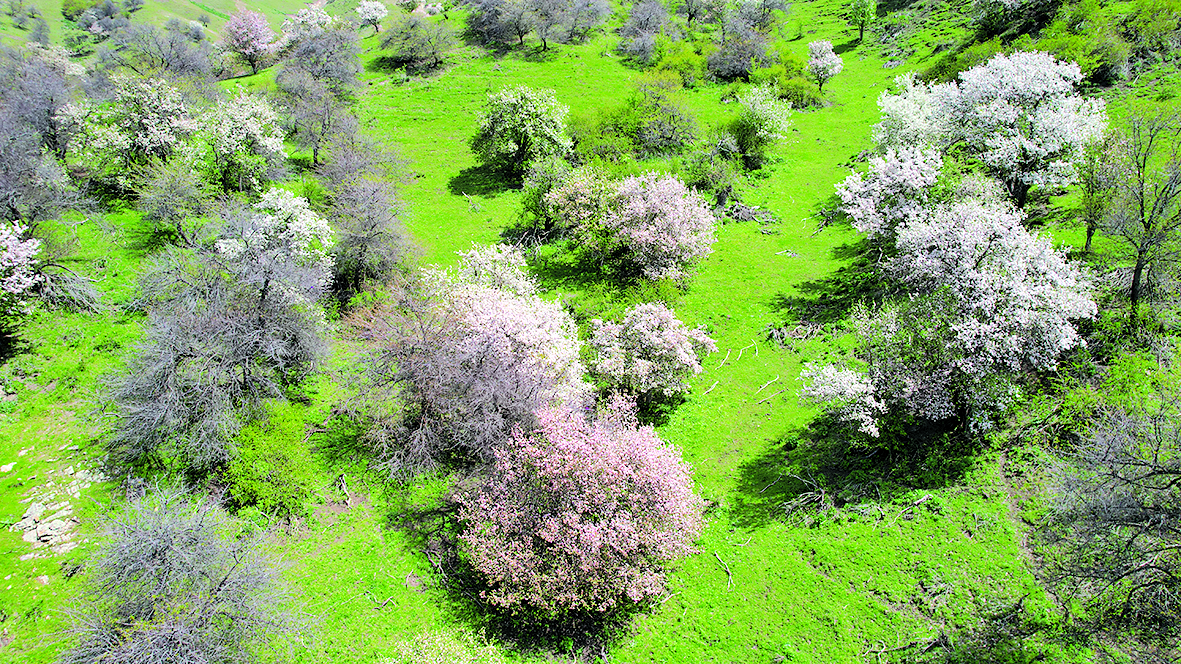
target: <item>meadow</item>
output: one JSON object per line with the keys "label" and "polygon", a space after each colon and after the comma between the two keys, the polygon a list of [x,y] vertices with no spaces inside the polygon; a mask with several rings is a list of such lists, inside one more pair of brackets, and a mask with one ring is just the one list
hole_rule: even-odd
{"label": "meadow", "polygon": [[[839,270],[846,267],[858,234],[839,223],[821,229],[822,212],[870,142],[879,96],[899,74],[926,69],[937,60],[936,46],[967,37],[965,7],[925,0],[909,7],[917,23],[900,38],[881,44],[871,32],[860,43],[834,0],[795,3],[780,30],[780,45],[803,58],[812,39],[831,39],[845,69],[825,87],[826,107],[794,112],[791,136],[771,149],[769,162],[742,182],[743,202],[771,211],[776,220],[721,223],[713,250],[682,291],[660,293],[689,326],[704,325],[718,346],[686,398],[658,427],[659,435],[682,450],[709,510],[698,553],[675,564],[667,596],[594,644],[608,662],[886,662],[918,657],[1019,606],[1029,637],[996,645],[991,661],[1096,662],[1098,648],[1121,662],[1118,650],[1076,638],[1059,620],[1070,599],[1051,596],[1038,577],[1040,554],[1034,533],[1046,511],[1046,453],[1022,437],[1019,426],[980,445],[933,445],[910,454],[843,448],[826,430],[818,409],[799,402],[802,366],[841,354],[850,342],[841,315],[803,319],[791,303],[819,298],[831,313],[841,311]],[[271,534],[268,540],[311,620],[306,644],[266,655],[272,662],[375,663],[393,652],[390,645],[438,628],[474,632],[515,662],[571,661],[591,655],[584,640],[512,633],[453,590],[429,554],[431,518],[453,479],[445,475],[398,481],[373,468],[351,425],[332,413],[348,397],[358,351],[337,320],[332,358],[304,390],[304,402],[275,403],[268,421],[242,433],[304,462],[272,471],[297,474],[312,487],[306,515],[283,522],[254,507],[238,515]],[[40,311],[26,324],[17,350],[0,365],[0,522],[16,524],[31,503],[62,504],[77,546],[57,554],[33,547],[10,529],[0,532],[0,663],[50,662],[70,643],[62,634],[78,586],[78,566],[93,549],[97,529],[121,496],[118,477],[78,481],[79,471],[99,469],[110,418],[97,394],[141,336],[144,317],[123,307],[135,300],[135,279],[153,250],[141,237],[138,211],[116,208],[55,221],[72,241],[68,265],[95,280],[109,308],[99,315]],[[535,43],[498,53],[462,44],[439,73],[405,78],[379,68],[380,37],[364,37],[366,68],[357,112],[365,134],[394,146],[406,161],[402,217],[428,265],[451,266],[459,250],[499,241],[519,221],[521,186],[480,169],[468,145],[487,94],[509,84],[551,89],[576,119],[620,105],[641,71],[613,52],[618,38],[608,31],[582,43],[539,51]],[[603,279],[554,250],[542,248],[531,261],[546,298],[564,302],[582,323],[654,295]],[[705,84],[675,93],[704,128],[726,121],[738,112],[724,84]],[[1049,199],[1040,210],[1059,244],[1078,248],[1082,233],[1073,223],[1074,196]],[[136,19],[157,22],[202,11],[223,22],[234,3],[209,0],[205,4],[150,3]],[[1136,94],[1153,99],[1179,79],[1166,64],[1158,71],[1108,95],[1114,109]],[[674,157],[620,165],[620,174],[681,168]],[[791,503],[822,492],[835,506],[826,512],[790,511]],[[224,83],[268,90],[272,75],[264,72]],[[276,23],[296,2],[254,3]],[[768,337],[770,327],[792,332],[782,343]],[[297,172],[291,187],[306,186]]]}

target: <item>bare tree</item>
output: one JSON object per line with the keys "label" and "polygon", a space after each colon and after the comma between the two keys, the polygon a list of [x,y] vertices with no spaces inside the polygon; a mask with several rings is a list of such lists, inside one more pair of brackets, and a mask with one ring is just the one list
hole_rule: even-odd
{"label": "bare tree", "polygon": [[1063,555],[1055,569],[1060,583],[1090,604],[1098,621],[1110,628],[1128,628],[1159,635],[1174,635],[1181,622],[1181,560],[1177,556],[1181,543],[1181,390],[1167,378],[1153,381],[1156,388],[1122,406],[1102,407],[1089,435],[1073,458],[1058,471],[1056,520]]}
{"label": "bare tree", "polygon": [[156,664],[162,662],[218,662],[244,664],[258,661],[257,646],[296,636],[302,627],[290,590],[282,584],[276,567],[262,552],[262,544],[206,499],[195,499],[175,489],[158,489],[146,496],[132,500],[108,525],[105,539],[86,566],[87,576],[83,599],[72,611],[73,625],[69,632],[81,641],[58,658],[58,664]]}
{"label": "bare tree", "polygon": [[205,39],[204,32],[193,29],[173,19],[163,29],[151,25],[135,23],[116,32],[109,41],[106,48],[98,52],[99,62],[107,68],[125,68],[143,77],[194,77],[202,79],[208,77],[212,70],[210,45]]}
{"label": "bare tree", "polygon": [[72,101],[74,92],[67,77],[66,62],[54,62],[31,49],[16,50],[7,48],[0,48],[0,103],[18,122],[35,131],[41,144],[59,159],[63,159],[67,149],[69,134],[68,125],[59,114],[60,110]]}
{"label": "bare tree", "polygon": [[117,466],[159,462],[195,473],[203,473],[229,460],[234,436],[244,423],[262,417],[264,401],[285,395],[285,389],[307,376],[325,351],[323,317],[315,303],[328,279],[331,263],[326,254],[327,224],[306,212],[306,202],[287,195],[272,196],[271,190],[253,210],[226,211],[215,252],[199,252],[171,249],[141,279],[141,292],[150,316],[144,340],[129,359],[126,369],[109,380],[107,397],[118,419],[108,442],[111,463]]}
{"label": "bare tree", "polygon": [[276,79],[276,84],[283,96],[283,102],[288,114],[288,124],[297,141],[303,146],[312,150],[312,167],[318,166],[320,149],[332,135],[355,131],[356,121],[350,110],[358,83],[359,63],[359,43],[353,30],[336,28],[300,40],[290,53]]}
{"label": "bare tree", "polygon": [[337,234],[334,247],[333,290],[338,299],[344,302],[361,291],[369,283],[387,281],[402,267],[413,250],[410,238],[398,215],[397,180],[404,162],[390,149],[354,136],[342,136],[329,147],[327,158],[318,171],[329,189],[329,215]]}
{"label": "bare tree", "polygon": [[1128,291],[1132,315],[1136,315],[1137,307],[1146,294],[1146,275],[1171,269],[1181,256],[1181,116],[1167,113],[1154,116],[1132,116],[1123,136],[1121,155],[1117,167],[1116,197],[1106,224],[1107,233],[1118,240],[1124,253],[1132,263],[1131,283]]}

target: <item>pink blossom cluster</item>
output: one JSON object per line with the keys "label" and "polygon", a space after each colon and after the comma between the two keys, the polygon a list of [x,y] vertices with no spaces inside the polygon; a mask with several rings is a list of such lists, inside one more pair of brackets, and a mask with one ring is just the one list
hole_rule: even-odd
{"label": "pink blossom cluster", "polygon": [[888,149],[883,157],[871,158],[867,175],[851,174],[836,189],[844,205],[843,210],[851,219],[854,227],[872,239],[883,237],[891,240],[897,227],[924,215],[930,191],[938,179],[942,169],[943,159],[934,148],[910,148]]}
{"label": "pink blossom cluster", "polygon": [[674,312],[660,302],[638,304],[626,310],[622,323],[593,320],[589,345],[595,354],[590,370],[614,385],[637,394],[656,392],[669,396],[686,392],[690,389],[686,379],[701,372],[700,357],[717,350],[715,342],[701,328],[691,329],[675,316]]}
{"label": "pink blossom cluster", "polygon": [[41,281],[41,277],[36,268],[36,256],[41,246],[41,241],[34,238],[22,239],[26,230],[23,226],[2,224],[0,228],[0,310],[6,318],[13,315],[24,313],[26,300],[30,297],[32,288]]}
{"label": "pink blossom cluster", "polygon": [[274,50],[275,46],[273,42],[275,35],[264,15],[260,13],[244,9],[230,16],[223,27],[222,33],[225,46],[230,51],[239,54],[248,60],[260,58],[268,54]]}
{"label": "pink blossom cluster", "polygon": [[537,428],[529,433],[517,430],[506,446],[497,452],[495,463],[482,487],[459,496],[465,553],[490,587],[482,594],[490,603],[514,610],[532,610],[551,615],[566,612],[605,613],[653,599],[665,591],[665,563],[694,552],[693,543],[703,528],[703,502],[693,491],[691,471],[676,449],[660,440],[652,428],[637,425],[634,406],[619,396],[595,420],[570,409],[544,409],[537,413]]}
{"label": "pink blossom cluster", "polygon": [[626,249],[628,259],[636,265],[647,279],[680,279],[686,277],[688,268],[708,255],[715,240],[714,217],[701,195],[674,176],[650,172],[643,175],[625,178],[619,185],[614,205],[602,222],[609,234],[609,244]]}

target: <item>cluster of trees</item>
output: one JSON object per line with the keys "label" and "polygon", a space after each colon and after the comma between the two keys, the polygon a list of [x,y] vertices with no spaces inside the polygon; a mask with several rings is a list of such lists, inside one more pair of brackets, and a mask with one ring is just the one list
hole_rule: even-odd
{"label": "cluster of trees", "polygon": [[515,42],[522,46],[526,37],[533,33],[541,43],[543,50],[548,50],[550,41],[563,42],[580,42],[609,18],[612,12],[610,3],[604,0],[472,0],[469,4],[471,12],[468,19],[468,30],[485,44],[494,45]]}
{"label": "cluster of trees", "polygon": [[[995,415],[1013,402],[1019,377],[1026,371],[1054,369],[1059,355],[1083,343],[1073,321],[1096,315],[1090,280],[1046,240],[1024,229],[1022,210],[1034,185],[1053,190],[1072,182],[1086,142],[1102,132],[1107,120],[1100,104],[1083,100],[1076,91],[1078,68],[1040,53],[999,56],[962,76],[960,83],[926,85],[900,78],[900,93],[881,95],[882,121],[875,129],[875,138],[885,154],[871,160],[868,174],[850,176],[838,189],[845,213],[883,257],[877,266],[889,297],[856,310],[854,320],[861,368],[824,366],[805,371],[805,398],[832,405],[835,414],[875,439],[910,418],[936,422],[950,420],[968,423],[977,431],[989,428]],[[951,148],[990,178],[952,176],[943,163]]]}

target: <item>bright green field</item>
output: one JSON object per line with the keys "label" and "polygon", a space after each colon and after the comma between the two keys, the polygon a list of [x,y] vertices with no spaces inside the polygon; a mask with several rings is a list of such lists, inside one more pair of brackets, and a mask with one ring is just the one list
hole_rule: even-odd
{"label": "bright green field", "polygon": [[[817,412],[798,403],[800,367],[842,347],[842,331],[832,327],[782,348],[766,340],[765,328],[785,321],[779,301],[844,264],[833,251],[857,238],[842,227],[817,233],[815,213],[869,142],[878,96],[897,74],[931,64],[930,47],[963,34],[946,5],[914,5],[936,28],[916,32],[896,46],[860,45],[839,16],[840,2],[818,0],[793,6],[790,24],[799,19],[805,38],[788,43],[802,57],[812,39],[830,39],[844,59],[845,70],[826,86],[829,107],[795,114],[792,136],[774,149],[771,162],[746,184],[745,202],[773,210],[780,224],[730,223],[719,227],[718,242],[675,306],[679,317],[690,325],[705,324],[719,345],[686,401],[659,430],[694,465],[698,491],[712,503],[699,553],[680,562],[671,576],[668,599],[636,617],[610,645],[611,662],[897,662],[898,646],[954,635],[1021,597],[1032,615],[1053,615],[1056,604],[1036,581],[1027,539],[1044,505],[1036,490],[1039,461],[996,451],[922,458],[918,472],[885,477],[886,458],[872,458],[830,491],[844,492],[849,504],[810,524],[785,518],[784,504],[805,489],[794,476],[811,477],[825,461],[824,451],[808,444],[809,426]],[[417,539],[397,525],[407,509],[431,507],[445,490],[443,479],[399,485],[368,469],[364,454],[330,436],[304,434],[321,423],[342,396],[337,384],[351,362],[343,344],[324,374],[312,382],[310,405],[277,405],[265,434],[313,450],[318,499],[312,517],[275,530],[271,543],[316,625],[303,648],[274,655],[274,662],[370,663],[391,652],[391,643],[436,627],[480,628],[463,606],[449,598]],[[620,104],[637,72],[612,53],[615,37],[606,35],[583,45],[491,56],[471,47],[460,48],[443,74],[402,83],[385,73],[367,71],[359,113],[367,133],[397,146],[408,162],[405,221],[423,251],[423,262],[446,265],[473,243],[495,242],[516,219],[520,191],[480,178],[467,143],[486,93],[512,83],[552,89],[577,117]],[[0,521],[16,523],[35,489],[59,481],[61,466],[94,467],[107,421],[95,405],[101,375],[118,368],[140,333],[140,318],[115,312],[92,317],[41,312],[28,327],[22,352],[0,366],[0,384],[16,398],[0,401],[0,465],[17,462],[0,480]],[[81,561],[88,544],[65,555],[20,559],[35,551],[15,533],[0,530],[0,645],[0,663],[49,662],[68,642],[59,636],[78,581],[66,575],[67,561]],[[133,240],[134,212],[76,218],[76,266],[98,280],[112,306],[127,301],[145,253]],[[543,269],[542,286],[591,312],[605,307],[604,298],[626,297],[591,278],[560,278]],[[679,93],[705,127],[733,116],[736,105],[721,102],[725,88],[711,85]],[[98,483],[73,500],[83,536],[93,533],[114,500],[113,483]],[[1041,641],[1028,645],[1048,661],[1090,661],[1087,650]],[[524,661],[568,661],[561,652],[530,652],[530,643],[503,643],[511,658]],[[148,3],[159,16],[194,13],[180,2]],[[273,23],[295,3],[274,1],[265,5]],[[228,3],[210,0],[211,9],[226,12]],[[1060,238],[1074,242],[1079,234],[1063,229]],[[676,167],[666,161],[632,168]],[[878,491],[853,487],[877,480]],[[882,66],[903,56],[903,67]],[[245,514],[265,526],[265,515]]]}

